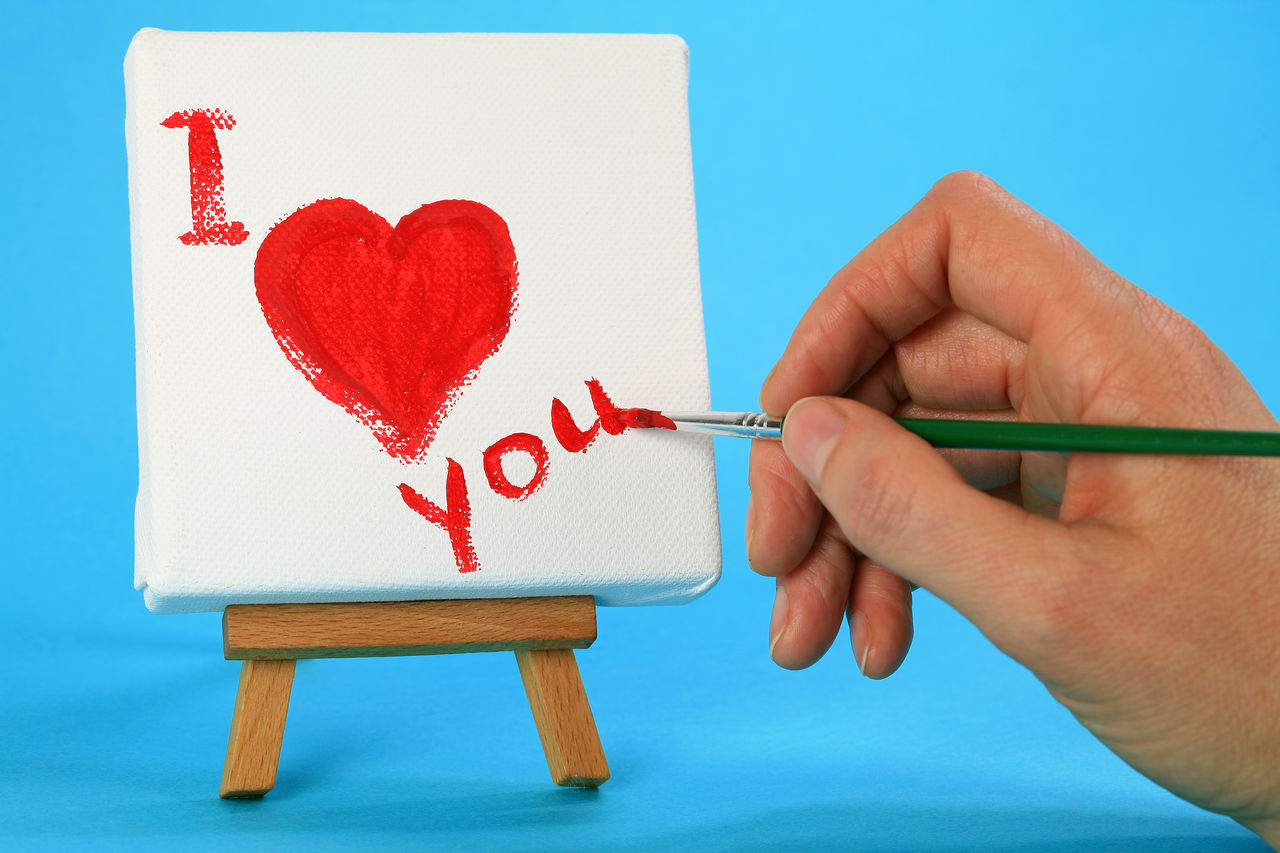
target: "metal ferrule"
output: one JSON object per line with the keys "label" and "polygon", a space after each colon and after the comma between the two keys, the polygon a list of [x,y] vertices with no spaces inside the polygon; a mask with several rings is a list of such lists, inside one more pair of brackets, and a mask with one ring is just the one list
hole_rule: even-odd
{"label": "metal ferrule", "polygon": [[678,430],[708,434],[760,438],[781,438],[782,420],[763,413],[751,412],[665,412],[661,413],[675,423]]}

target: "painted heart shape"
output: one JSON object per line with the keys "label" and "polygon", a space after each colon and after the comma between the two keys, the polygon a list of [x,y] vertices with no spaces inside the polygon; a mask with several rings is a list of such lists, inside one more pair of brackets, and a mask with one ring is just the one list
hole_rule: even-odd
{"label": "painted heart shape", "polygon": [[385,218],[348,199],[323,199],[301,208],[271,229],[258,250],[254,270],[256,290],[266,321],[286,357],[318,391],[369,427],[388,454],[406,462],[421,459],[456,398],[507,336],[516,303],[516,257],[505,221],[487,206],[470,200],[445,200],[423,205],[391,227]]}

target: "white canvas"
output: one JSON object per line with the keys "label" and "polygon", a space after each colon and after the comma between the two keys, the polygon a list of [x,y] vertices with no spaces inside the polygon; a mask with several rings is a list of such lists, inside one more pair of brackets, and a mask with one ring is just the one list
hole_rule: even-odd
{"label": "white canvas", "polygon": [[[130,201],[137,340],[140,482],[136,518],[136,585],[157,612],[216,610],[237,602],[346,601],[591,594],[602,604],[676,603],[698,596],[719,578],[720,548],[711,439],[652,429],[600,434],[581,452],[566,451],[551,427],[552,399],[559,398],[584,430],[596,417],[585,381],[595,377],[617,405],[684,411],[710,407],[699,284],[687,109],[687,48],[677,37],[637,35],[437,35],[182,33],[145,30],[136,35],[125,62]],[[279,243],[271,269],[258,257],[265,239],[298,210],[335,197],[356,202],[391,226],[426,203],[464,199],[487,206],[505,225],[514,254],[514,311],[496,349],[451,392],[452,405],[421,453],[394,455],[377,436],[378,413],[362,419],[319,391],[303,337],[322,341],[329,379],[348,368],[332,338],[354,315],[341,302],[362,271],[351,252],[374,252],[387,271],[376,305],[399,284],[427,281],[422,262],[344,235],[339,279],[301,265],[326,262],[309,211],[295,220],[311,255]],[[537,490],[517,501],[490,488],[482,455],[486,448],[514,433],[530,433],[546,449],[545,476]],[[445,510],[450,458],[464,476],[476,570],[463,571],[448,531],[409,507],[400,484]],[[221,164],[221,190],[193,221],[191,166],[200,121],[212,125]],[[500,254],[458,249],[449,261],[463,293],[486,282],[504,277]],[[443,340],[483,313],[467,308],[427,338],[412,330],[403,352],[383,353],[385,364],[417,363],[423,340]],[[531,455],[513,452],[502,469],[511,485],[524,485],[535,471]],[[295,288],[274,318],[255,273]],[[405,406],[424,380],[402,378],[379,392]],[[333,303],[319,315],[302,283],[323,280]],[[395,322],[376,307],[373,322]]]}

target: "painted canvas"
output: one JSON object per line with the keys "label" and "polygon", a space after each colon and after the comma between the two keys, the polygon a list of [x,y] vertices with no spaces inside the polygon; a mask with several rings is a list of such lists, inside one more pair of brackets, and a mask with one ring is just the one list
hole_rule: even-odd
{"label": "painted canvas", "polygon": [[709,409],[687,112],[687,48],[677,37],[638,35],[444,35],[185,33],[143,30],[126,58],[127,138],[137,344],[140,478],[136,517],[136,585],[157,612],[216,610],[231,604],[591,594],[602,604],[677,603],[698,596],[717,581],[721,559],[712,447],[708,438],[629,428],[631,408]]}

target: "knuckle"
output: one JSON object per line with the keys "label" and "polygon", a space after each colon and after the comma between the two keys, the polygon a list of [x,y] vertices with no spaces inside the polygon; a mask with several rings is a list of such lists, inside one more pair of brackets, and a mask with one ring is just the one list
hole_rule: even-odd
{"label": "knuckle", "polygon": [[[1100,403],[1117,414],[1138,422],[1164,411],[1163,418],[1175,417],[1184,425],[1223,428],[1229,421],[1230,405],[1224,405],[1224,389],[1229,387],[1234,368],[1203,331],[1188,318],[1149,294],[1126,282],[1131,298],[1124,313],[1117,312],[1116,332],[1142,344],[1123,351],[1117,347],[1109,347],[1116,362],[1095,389]],[[1179,389],[1175,412],[1169,391],[1174,388]]]}
{"label": "knuckle", "polygon": [[1166,363],[1172,361],[1183,371],[1205,372],[1215,368],[1213,356],[1216,350],[1205,333],[1188,318],[1157,299],[1135,287],[1136,303],[1136,312],[1146,337],[1157,345],[1155,349],[1165,355]]}
{"label": "knuckle", "polygon": [[1136,312],[1149,333],[1160,340],[1174,344],[1179,344],[1199,338],[1199,329],[1187,318],[1153,296],[1130,285],[1136,298]]}
{"label": "knuckle", "polygon": [[976,172],[957,172],[944,177],[929,193],[947,227],[954,256],[970,257],[978,267],[1006,277],[1028,277],[1035,269],[1028,269],[1027,241],[1031,239],[1037,247],[1036,267],[1049,266],[1064,274],[1073,273],[1081,264],[1081,248],[1069,234],[987,176]]}
{"label": "knuckle", "polygon": [[957,170],[946,175],[934,184],[930,194],[949,200],[981,200],[1001,196],[1004,192],[997,182],[984,174],[971,170]]}
{"label": "knuckle", "polygon": [[900,273],[906,262],[899,260],[897,249],[892,249],[887,255],[879,260],[863,257],[854,260],[835,275],[829,284],[836,298],[832,300],[830,311],[819,321],[822,341],[847,336],[850,329],[865,329],[878,338],[872,342],[879,348],[888,348],[893,337],[864,306],[875,301],[876,295],[891,292],[895,269]]}

